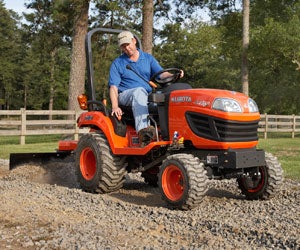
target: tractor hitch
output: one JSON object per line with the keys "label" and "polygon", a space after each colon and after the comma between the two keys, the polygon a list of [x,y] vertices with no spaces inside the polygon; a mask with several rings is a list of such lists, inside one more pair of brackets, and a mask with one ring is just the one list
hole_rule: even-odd
{"label": "tractor hitch", "polygon": [[245,185],[248,189],[252,189],[258,186],[262,179],[261,173],[260,173],[258,168],[255,168],[251,171],[247,172],[242,175],[242,179],[244,180]]}

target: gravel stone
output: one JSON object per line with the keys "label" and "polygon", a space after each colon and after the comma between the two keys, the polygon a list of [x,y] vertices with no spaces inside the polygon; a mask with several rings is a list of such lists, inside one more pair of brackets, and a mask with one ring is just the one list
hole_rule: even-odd
{"label": "gravel stone", "polygon": [[29,164],[21,166],[11,171],[8,170],[9,161],[0,159],[0,249],[77,249],[81,250],[106,249],[143,249],[147,250],[160,249],[300,249],[300,183],[289,179],[285,180],[280,190],[273,199],[266,201],[248,201],[240,193],[235,180],[209,181],[210,189],[200,205],[195,209],[188,211],[171,210],[162,200],[158,188],[151,187],[144,183],[140,174],[128,174],[123,188],[110,194],[93,194],[82,192],[76,180],[73,161],[63,162],[54,161],[45,165]]}

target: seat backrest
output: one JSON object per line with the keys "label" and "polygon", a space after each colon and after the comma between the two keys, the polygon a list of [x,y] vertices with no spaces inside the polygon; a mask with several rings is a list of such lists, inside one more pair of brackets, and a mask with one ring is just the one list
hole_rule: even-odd
{"label": "seat backrest", "polygon": [[[171,85],[167,86],[167,87],[162,89],[162,92],[166,95],[165,97],[169,96],[171,92],[175,90],[192,89],[191,85],[186,83],[174,83]],[[168,100],[168,98],[165,99]]]}

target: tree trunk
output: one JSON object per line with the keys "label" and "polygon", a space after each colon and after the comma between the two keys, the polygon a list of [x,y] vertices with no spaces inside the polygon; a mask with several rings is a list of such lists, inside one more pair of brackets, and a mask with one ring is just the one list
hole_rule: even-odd
{"label": "tree trunk", "polygon": [[249,44],[249,24],[250,4],[250,0],[243,0],[243,41],[242,60],[242,90],[244,94],[249,95],[248,68],[248,62],[247,55]]}
{"label": "tree trunk", "polygon": [[27,108],[27,94],[28,90],[27,92],[28,89],[27,84],[25,81],[24,88],[24,104],[23,106],[26,110]]}
{"label": "tree trunk", "polygon": [[142,13],[143,11],[142,30],[142,43],[143,51],[144,51],[151,54],[152,53],[152,49],[153,31],[153,15],[154,9],[153,4],[153,0],[143,0],[143,8]]}
{"label": "tree trunk", "polygon": [[70,110],[79,110],[79,106],[77,103],[77,95],[84,93],[85,77],[86,62],[85,51],[85,36],[87,32],[88,24],[88,16],[89,4],[90,0],[85,0],[82,4],[78,15],[74,25],[74,33],[72,45],[72,53],[71,64],[69,85],[68,108]]}

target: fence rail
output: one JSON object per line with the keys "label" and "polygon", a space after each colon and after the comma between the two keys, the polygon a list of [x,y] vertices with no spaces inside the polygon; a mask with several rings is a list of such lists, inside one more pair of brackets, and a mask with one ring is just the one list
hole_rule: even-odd
{"label": "fence rail", "polygon": [[[66,110],[27,110],[23,109],[17,110],[0,110],[0,136],[10,136],[15,135],[20,136],[20,144],[25,144],[25,140],[26,136],[31,135],[61,134],[72,134],[76,140],[80,133],[85,133],[88,129],[79,129],[76,125],[76,120],[82,111],[78,112]],[[264,133],[264,138],[267,138],[268,133],[279,132],[291,133],[291,137],[294,138],[296,133],[300,133],[300,116],[292,115],[277,115],[261,114],[258,131]]]}
{"label": "fence rail", "polygon": [[76,113],[75,111],[63,110],[27,110],[23,109],[17,110],[0,110],[0,136],[10,136],[15,135],[20,136],[20,144],[25,144],[25,140],[26,136],[31,135],[37,135],[60,134],[67,134],[74,135],[74,139],[78,139],[78,135],[81,133],[85,133],[88,129],[79,129],[76,125],[76,121],[81,112]]}
{"label": "fence rail", "polygon": [[296,133],[300,132],[300,116],[292,115],[279,115],[261,114],[261,119],[259,123],[259,127],[258,131],[264,133],[264,137],[266,140],[268,133],[277,132],[284,132],[291,133],[291,137],[294,138]]}

